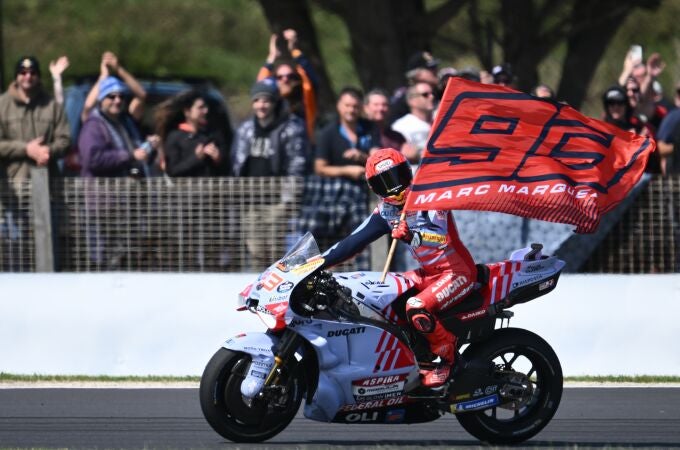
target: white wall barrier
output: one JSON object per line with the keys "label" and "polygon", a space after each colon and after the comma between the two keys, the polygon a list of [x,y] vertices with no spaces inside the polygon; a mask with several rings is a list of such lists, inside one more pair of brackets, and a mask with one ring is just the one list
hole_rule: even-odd
{"label": "white wall barrier", "polygon": [[[264,327],[257,317],[247,312],[235,312],[236,294],[256,276],[251,274],[150,274],[107,273],[99,274],[0,274],[0,372],[19,374],[149,375],[200,375],[208,360],[226,338],[244,331],[263,331]],[[555,291],[544,297],[512,308],[516,315],[510,324],[531,330],[543,336],[553,347],[560,358],[565,375],[637,375],[641,374],[680,375],[680,326],[680,275],[563,275]]]}

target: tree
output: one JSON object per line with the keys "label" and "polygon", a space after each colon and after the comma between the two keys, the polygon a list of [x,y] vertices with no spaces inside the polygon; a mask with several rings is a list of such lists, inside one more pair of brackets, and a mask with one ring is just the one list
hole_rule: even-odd
{"label": "tree", "polygon": [[[351,57],[363,88],[381,87],[392,89],[403,84],[403,77],[408,56],[419,50],[430,50],[431,44],[442,26],[458,15],[466,5],[468,13],[467,29],[461,31],[460,35],[469,35],[466,48],[459,40],[447,39],[457,45],[462,52],[475,53],[483,68],[490,69],[495,63],[508,62],[517,77],[519,90],[528,91],[538,83],[538,66],[561,44],[566,43],[566,54],[557,96],[576,107],[580,107],[597,65],[625,18],[637,8],[658,9],[661,0],[567,0],[560,2],[533,0],[476,1],[448,0],[427,11],[423,0],[313,0],[321,7],[339,16],[348,29],[351,42]],[[311,20],[307,0],[260,0],[271,28],[276,29],[285,26],[299,27],[299,34],[308,38],[309,53],[322,76],[322,102],[328,104],[332,92],[315,39],[314,25]],[[494,61],[494,50],[498,46],[501,50],[504,61]]]}
{"label": "tree", "polygon": [[[430,41],[440,27],[459,12],[467,0],[447,0],[434,9],[426,11],[423,0],[315,0],[319,6],[338,15],[345,24],[349,31],[351,42],[351,56],[363,88],[367,89],[381,87],[390,90],[403,85],[405,68],[409,56],[418,50],[430,50]],[[327,108],[332,107],[329,103],[331,89],[316,40],[316,34],[309,13],[309,8],[306,0],[259,0],[271,29],[275,31],[285,28],[295,28],[306,46],[303,49],[309,56],[321,76],[320,100]]]}
{"label": "tree", "polygon": [[[476,4],[472,3],[469,9],[470,24],[474,41],[479,43],[473,48],[486,67],[491,67],[491,50],[494,44],[500,45],[505,62],[510,63],[518,80],[518,89],[529,92],[538,82],[538,66],[561,43],[567,42],[567,54],[563,62],[562,76],[557,93],[558,98],[566,101],[576,108],[580,107],[597,65],[624,19],[638,7],[657,9],[661,0],[603,0],[599,1],[577,0],[559,2],[527,0],[504,0],[500,5],[500,10],[492,10],[484,20],[480,18]],[[501,38],[492,31],[501,28]]]}

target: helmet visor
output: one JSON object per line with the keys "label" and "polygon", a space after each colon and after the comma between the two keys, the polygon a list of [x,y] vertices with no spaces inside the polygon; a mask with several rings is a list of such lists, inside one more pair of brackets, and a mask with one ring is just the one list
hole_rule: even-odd
{"label": "helmet visor", "polygon": [[368,179],[369,186],[378,196],[385,197],[394,196],[399,194],[409,187],[412,180],[412,175],[411,170],[408,164],[403,163],[395,166]]}

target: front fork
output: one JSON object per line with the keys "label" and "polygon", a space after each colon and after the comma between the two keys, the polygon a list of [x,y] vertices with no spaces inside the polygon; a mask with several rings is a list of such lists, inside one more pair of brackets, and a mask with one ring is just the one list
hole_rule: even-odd
{"label": "front fork", "polygon": [[301,344],[302,338],[301,336],[290,329],[286,328],[282,335],[275,353],[273,365],[265,380],[264,387],[268,387],[279,382],[280,380],[283,365],[293,357],[295,352]]}

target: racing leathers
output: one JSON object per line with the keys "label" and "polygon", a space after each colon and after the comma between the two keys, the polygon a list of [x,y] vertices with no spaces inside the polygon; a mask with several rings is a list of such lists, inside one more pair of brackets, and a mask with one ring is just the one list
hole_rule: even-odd
{"label": "racing leathers", "polygon": [[[432,210],[430,211],[407,211],[405,219],[410,250],[418,261],[421,268],[403,274],[412,280],[419,292],[406,302],[406,315],[413,327],[424,335],[429,342],[431,351],[442,359],[442,364],[432,371],[423,371],[423,385],[432,387],[444,384],[455,359],[456,337],[437,320],[436,315],[461,301],[474,287],[477,275],[475,264],[469,252],[460,240],[451,211]],[[381,201],[370,216],[348,236],[324,253],[324,267],[330,267],[348,259],[362,250],[369,244],[385,234],[390,233],[399,223],[401,208]]]}

